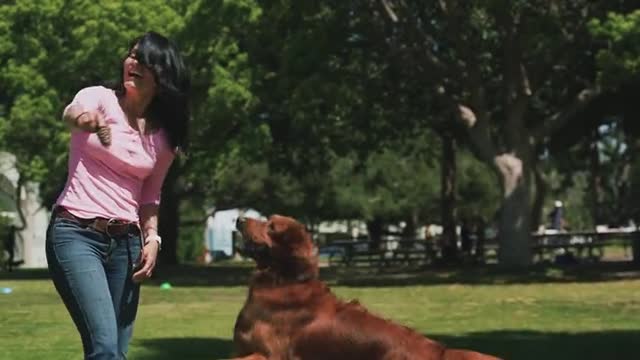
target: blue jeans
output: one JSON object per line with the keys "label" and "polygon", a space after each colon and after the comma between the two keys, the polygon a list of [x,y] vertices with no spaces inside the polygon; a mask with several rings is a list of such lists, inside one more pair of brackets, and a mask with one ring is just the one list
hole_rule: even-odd
{"label": "blue jeans", "polygon": [[49,269],[54,284],[69,312],[81,336],[85,359],[125,359],[137,311],[140,286],[131,280],[133,267],[140,259],[141,250],[140,235],[136,233],[125,234],[114,238],[68,219],[54,217],[47,228],[46,252]]}

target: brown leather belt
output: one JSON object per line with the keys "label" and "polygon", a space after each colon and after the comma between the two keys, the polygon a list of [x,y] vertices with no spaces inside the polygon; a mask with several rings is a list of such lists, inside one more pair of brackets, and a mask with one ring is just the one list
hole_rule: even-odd
{"label": "brown leather belt", "polygon": [[54,211],[54,216],[74,221],[83,226],[92,228],[109,236],[121,236],[130,233],[139,233],[139,228],[136,223],[128,222],[123,220],[109,219],[96,217],[92,219],[85,219],[77,217],[64,208],[57,206]]}

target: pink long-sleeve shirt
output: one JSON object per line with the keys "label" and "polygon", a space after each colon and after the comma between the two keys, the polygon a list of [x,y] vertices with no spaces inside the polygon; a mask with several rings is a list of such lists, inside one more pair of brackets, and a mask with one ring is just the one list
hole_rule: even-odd
{"label": "pink long-sleeve shirt", "polygon": [[62,206],[76,216],[82,218],[102,217],[133,221],[139,221],[138,211],[141,205],[150,204],[159,204],[162,184],[175,155],[163,130],[143,135],[130,126],[113,90],[100,86],[81,89],[68,106],[78,105],[87,110],[96,110],[102,113],[111,129],[112,144],[107,148],[101,144],[96,134],[75,129],[71,135],[67,182],[64,189],[58,198],[56,204]]}

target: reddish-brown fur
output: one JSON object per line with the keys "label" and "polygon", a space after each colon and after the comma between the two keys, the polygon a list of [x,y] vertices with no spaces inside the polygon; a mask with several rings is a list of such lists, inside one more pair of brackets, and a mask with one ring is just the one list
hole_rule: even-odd
{"label": "reddish-brown fur", "polygon": [[265,222],[251,219],[240,219],[237,226],[243,234],[246,249],[257,262],[257,270],[251,281],[247,300],[237,319],[234,331],[234,343],[237,359],[252,360],[431,360],[499,360],[495,357],[471,351],[451,349],[412,330],[372,314],[356,301],[346,302],[337,299],[326,285],[318,279],[318,266],[313,243],[304,226],[291,218],[275,215]]}

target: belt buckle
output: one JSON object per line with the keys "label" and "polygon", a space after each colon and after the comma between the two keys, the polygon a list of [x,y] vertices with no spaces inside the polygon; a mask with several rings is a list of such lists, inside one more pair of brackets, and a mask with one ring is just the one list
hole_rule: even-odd
{"label": "belt buckle", "polygon": [[108,219],[106,224],[105,227],[105,234],[110,237],[112,237],[115,235],[110,234],[109,229],[111,224],[116,222],[117,220],[113,218],[109,218],[111,219]]}

